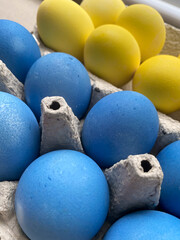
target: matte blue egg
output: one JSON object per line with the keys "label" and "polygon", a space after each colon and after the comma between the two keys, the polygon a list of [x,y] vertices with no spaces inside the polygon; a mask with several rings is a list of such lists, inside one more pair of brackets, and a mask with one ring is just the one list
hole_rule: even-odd
{"label": "matte blue egg", "polygon": [[158,134],[159,126],[159,121],[157,112],[151,101],[143,95],[139,93],[131,91],[122,91],[108,95],[95,104],[88,114],[85,120],[82,132],[82,141],[86,154],[90,156],[93,159],[103,168],[109,167],[122,159],[126,159],[129,155],[149,153],[155,142]]}
{"label": "matte blue egg", "polygon": [[51,53],[41,58],[35,62],[28,73],[25,83],[25,90],[26,100],[28,104],[39,120],[41,113],[40,105],[42,99],[47,96],[62,96],[66,101],[72,109],[75,115],[80,118],[84,115],[88,107],[90,101],[91,95],[91,88],[90,79],[87,71],[80,61],[74,57],[68,54],[64,53]]}
{"label": "matte blue egg", "polygon": [[180,141],[176,141],[167,146],[156,156],[159,161],[163,171],[164,175],[164,177],[161,190],[160,201],[160,207],[164,210],[180,218]]}
{"label": "matte blue egg", "polygon": [[0,92],[0,181],[7,181],[18,180],[24,171],[33,160],[37,158],[39,154],[40,142],[40,131],[38,123],[34,115],[28,106],[22,101],[16,97],[8,93]]}
{"label": "matte blue egg", "polygon": [[18,79],[20,81],[24,84],[25,78],[26,76],[28,71],[34,62],[41,56],[39,47],[38,46],[35,40],[28,30],[21,25],[15,22],[8,20],[0,19],[0,60],[2,60],[11,71]]}
{"label": "matte blue egg", "polygon": [[106,234],[103,240],[179,240],[180,238],[180,220],[177,218],[171,215],[159,211],[149,210],[146,210],[142,211],[138,211],[127,215],[121,218],[113,224]]}
{"label": "matte blue egg", "polygon": [[91,240],[92,238],[98,231],[104,222],[109,208],[109,193],[107,181],[102,171],[94,161],[84,154],[71,150],[57,150],[43,155],[36,160],[26,169],[19,182],[15,197],[15,206],[17,218],[20,225],[23,230],[28,237],[33,240]]}

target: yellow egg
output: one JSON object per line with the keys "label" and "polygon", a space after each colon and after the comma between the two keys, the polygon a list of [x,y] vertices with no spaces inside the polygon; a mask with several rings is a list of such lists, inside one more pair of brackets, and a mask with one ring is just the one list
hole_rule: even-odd
{"label": "yellow egg", "polygon": [[180,109],[180,59],[176,57],[168,55],[160,55],[151,58],[142,63],[138,70],[136,72],[133,79],[133,90],[143,94],[147,97],[153,102],[157,109],[166,114],[173,112]]}
{"label": "yellow egg", "polygon": [[84,9],[83,9],[76,3],[72,1],[66,0],[45,0],[40,4],[37,15],[37,22],[38,30],[40,37],[46,46],[56,51],[68,53],[72,55],[82,61],[83,59],[83,53],[84,45],[89,34],[93,31],[94,27],[93,23],[89,16]]}
{"label": "yellow egg", "polygon": [[83,0],[81,4],[82,8],[85,9],[91,18],[93,22],[95,27],[97,27],[104,24],[111,24],[115,23],[119,15],[125,8],[125,4],[120,0]]}
{"label": "yellow egg", "polygon": [[99,77],[115,85],[115,86],[120,87],[129,81],[138,67],[140,63],[140,52],[139,47],[134,37],[125,29],[116,25],[107,24],[109,25],[103,25],[97,28],[92,32],[87,40],[84,51],[84,62],[87,69]]}
{"label": "yellow egg", "polygon": [[120,15],[117,21],[117,24],[125,28],[133,34],[133,35],[136,39],[139,45],[141,52],[141,59],[142,61],[146,60],[146,59],[156,55],[161,51],[164,45],[165,41],[166,34],[165,25],[163,20],[160,14],[153,8],[149,6],[142,4],[135,4],[126,8]]}

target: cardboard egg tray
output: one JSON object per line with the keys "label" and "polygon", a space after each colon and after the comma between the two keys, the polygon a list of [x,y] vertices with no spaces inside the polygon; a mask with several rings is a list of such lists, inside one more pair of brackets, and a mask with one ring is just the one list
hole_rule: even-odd
{"label": "cardboard egg tray", "polygon": [[[110,168],[103,170],[109,184],[110,194],[110,206],[108,216],[106,221],[102,228],[92,240],[101,240],[103,236],[112,223],[114,221],[125,214],[131,211],[141,209],[154,209],[158,205],[161,188],[161,184],[163,179],[163,173],[158,161],[155,157],[160,150],[170,143],[180,139],[180,110],[168,116],[159,112],[159,118],[160,126],[158,138],[150,154],[135,155],[131,155],[127,158],[117,163]],[[40,125],[42,130],[41,143],[41,154],[58,149],[71,149],[84,152],[81,141],[81,131],[83,124],[83,120],[79,121],[66,102],[61,96],[55,96],[53,97],[47,97],[42,100],[41,107],[42,111]],[[14,198],[15,192],[18,182],[9,182],[0,182],[0,240],[23,240],[28,239],[22,231],[17,222],[14,209]],[[24,87],[9,70],[4,63],[0,61],[0,91],[4,91],[13,94],[24,101]],[[127,84],[120,89],[89,73],[92,87],[92,94],[89,111],[93,105],[103,97],[114,92],[125,90],[131,90],[131,82]],[[180,30],[166,23],[167,37],[165,45],[162,51],[163,54],[170,54],[176,56],[180,53]],[[45,47],[39,38],[37,31],[35,26],[33,34],[40,47],[43,56],[53,51]]]}

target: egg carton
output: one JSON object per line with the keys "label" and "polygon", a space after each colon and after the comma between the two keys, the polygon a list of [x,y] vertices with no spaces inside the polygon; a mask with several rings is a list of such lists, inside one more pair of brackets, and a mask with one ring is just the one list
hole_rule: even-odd
{"label": "egg carton", "polygon": [[[110,206],[108,216],[106,221],[97,235],[92,240],[102,240],[103,236],[107,230],[115,220],[127,213],[139,209],[154,209],[158,206],[163,177],[163,173],[159,163],[155,156],[162,149],[167,145],[177,140],[180,140],[180,112],[178,111],[168,116],[159,112],[158,113],[160,126],[157,140],[150,154],[131,155],[126,159],[120,161],[109,168],[104,170],[104,173],[108,182],[110,191]],[[41,140],[41,154],[58,149],[71,149],[84,152],[81,140],[81,132],[84,120],[79,121],[70,108],[63,97],[59,96],[45,97],[41,103],[41,115],[40,126],[42,131]],[[5,181],[0,183],[0,240],[26,240],[28,238],[22,231],[17,221],[14,209],[14,197],[18,181]],[[92,93],[91,100],[88,111],[102,98],[107,95],[118,91],[127,90],[132,90],[132,85],[131,81],[120,89],[101,79],[89,72],[92,88]],[[2,61],[0,61],[0,90],[12,94],[25,101],[23,84],[15,77]],[[170,54],[176,56],[180,53],[180,30],[170,25],[166,24],[167,37],[165,45],[162,51],[163,54]],[[39,45],[42,56],[54,51],[45,47],[39,38],[36,27],[33,34]]]}

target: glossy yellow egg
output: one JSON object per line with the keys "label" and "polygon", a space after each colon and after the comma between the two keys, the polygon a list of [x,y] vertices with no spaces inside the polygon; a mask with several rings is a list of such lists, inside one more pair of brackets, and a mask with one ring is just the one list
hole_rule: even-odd
{"label": "glossy yellow egg", "polygon": [[142,63],[142,64],[136,72],[133,79],[133,90],[143,94],[151,100],[154,104],[156,108],[162,112],[167,114],[175,111],[180,109],[180,59],[176,57],[168,55],[160,55],[151,58]]}
{"label": "glossy yellow egg", "polygon": [[131,80],[131,78],[136,70],[139,66],[140,62],[140,52],[139,47],[134,37],[125,29],[119,26],[115,25],[107,24],[109,25],[103,25],[95,29],[90,35],[85,45],[84,54],[84,62],[87,69],[94,74],[103,79],[118,87],[120,87],[126,83]]}
{"label": "glossy yellow egg", "polygon": [[142,61],[146,60],[146,59],[156,55],[161,51],[164,45],[165,41],[166,34],[165,25],[163,20],[160,14],[153,8],[149,6],[142,4],[135,4],[126,8],[120,15],[117,21],[117,24],[125,28],[133,34],[133,35],[136,39],[139,45],[141,52],[141,57]]}
{"label": "glossy yellow egg", "polygon": [[111,24],[115,23],[121,12],[125,9],[125,5],[122,0],[83,0],[81,4],[82,8],[85,9],[91,18],[93,22],[95,27],[97,27],[104,24]]}
{"label": "glossy yellow egg", "polygon": [[68,0],[45,0],[40,4],[37,15],[37,22],[38,30],[40,37],[46,46],[56,51],[68,53],[72,55],[82,61],[83,59],[83,53],[84,45],[89,34],[93,31],[94,27],[91,19],[84,9],[83,9],[76,3],[72,1]]}

